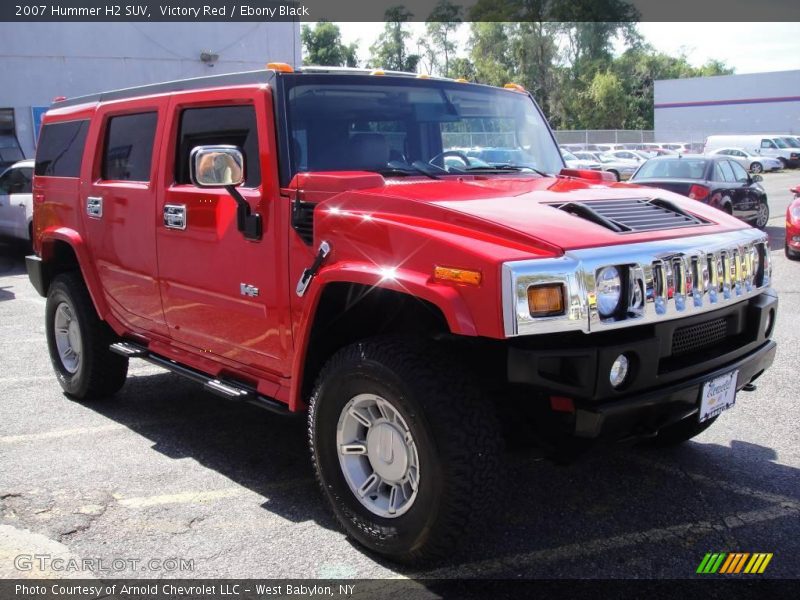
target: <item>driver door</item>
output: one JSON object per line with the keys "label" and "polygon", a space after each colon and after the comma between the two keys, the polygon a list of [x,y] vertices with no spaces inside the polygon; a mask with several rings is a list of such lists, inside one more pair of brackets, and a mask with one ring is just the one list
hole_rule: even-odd
{"label": "driver door", "polygon": [[[170,108],[172,126],[165,144],[168,154],[175,157],[162,184],[157,219],[157,239],[161,294],[166,322],[173,340],[196,351],[207,353],[219,362],[282,374],[287,370],[286,359],[291,343],[288,311],[282,309],[288,296],[286,263],[279,258],[279,230],[275,216],[278,203],[278,184],[274,164],[274,139],[266,126],[269,103],[263,91],[237,92],[237,102],[230,101],[230,91],[204,92],[199,103],[192,94],[174,96]],[[239,191],[254,212],[261,214],[263,232],[260,240],[247,240],[237,227],[236,202],[223,187],[199,188],[191,184],[190,157],[193,148],[207,145],[231,145],[240,149],[244,156],[245,180]]]}

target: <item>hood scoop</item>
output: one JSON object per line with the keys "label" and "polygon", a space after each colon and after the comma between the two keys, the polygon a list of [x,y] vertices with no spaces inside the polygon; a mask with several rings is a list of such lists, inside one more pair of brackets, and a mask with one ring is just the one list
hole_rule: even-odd
{"label": "hood scoop", "polygon": [[687,212],[668,200],[646,199],[593,200],[555,204],[550,206],[590,221],[618,233],[640,232],[706,225],[709,221]]}

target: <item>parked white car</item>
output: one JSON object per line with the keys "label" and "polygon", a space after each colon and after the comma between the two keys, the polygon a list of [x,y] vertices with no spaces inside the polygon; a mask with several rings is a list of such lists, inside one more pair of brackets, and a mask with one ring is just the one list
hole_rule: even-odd
{"label": "parked white car", "polygon": [[780,137],[769,134],[748,134],[744,135],[712,135],[707,138],[703,152],[707,154],[718,148],[726,148],[730,147],[743,148],[752,153],[756,153],[762,156],[768,156],[778,159],[786,167],[795,167],[800,166],[800,149],[790,148]]}
{"label": "parked white car", "polygon": [[34,160],[23,160],[13,164],[0,174],[0,237],[26,241],[30,243],[32,232],[32,182],[34,166]]}
{"label": "parked white car", "polygon": [[646,154],[636,150],[615,150],[604,153],[607,156],[612,157],[617,159],[631,161],[640,164],[651,158]]}
{"label": "parked white car", "polygon": [[737,162],[747,170],[753,173],[759,173],[781,169],[784,165],[776,158],[761,155],[750,152],[743,148],[720,148],[709,153],[709,155],[724,155]]}
{"label": "parked white car", "polygon": [[584,151],[574,152],[574,155],[579,159],[589,161],[595,161],[601,165],[602,170],[612,173],[618,181],[629,179],[637,169],[639,165],[638,162],[619,159],[602,153]]}
{"label": "parked white car", "polygon": [[567,167],[573,169],[603,170],[601,164],[596,160],[584,160],[579,158],[574,154],[566,150],[561,149],[561,153]]}

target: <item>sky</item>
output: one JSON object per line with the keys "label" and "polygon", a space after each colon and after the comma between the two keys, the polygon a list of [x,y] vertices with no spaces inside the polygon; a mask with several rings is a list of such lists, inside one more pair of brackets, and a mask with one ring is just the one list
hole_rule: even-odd
{"label": "sky", "polygon": [[[800,69],[800,23],[667,23],[646,22],[637,24],[639,31],[657,50],[673,56],[684,50],[692,66],[701,66],[710,59],[719,59],[735,69],[738,74]],[[382,25],[375,23],[338,23],[345,43],[359,42],[358,58],[363,62],[369,55],[369,46],[375,41],[382,30]],[[410,23],[409,27],[412,31],[412,40],[418,39],[424,31],[424,23]],[[469,26],[462,26],[458,36],[462,52],[469,35]],[[618,44],[617,52],[623,48]]]}

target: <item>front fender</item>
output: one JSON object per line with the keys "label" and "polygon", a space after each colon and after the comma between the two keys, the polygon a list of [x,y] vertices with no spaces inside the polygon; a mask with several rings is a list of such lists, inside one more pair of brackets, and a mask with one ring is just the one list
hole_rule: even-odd
{"label": "front fender", "polygon": [[407,269],[400,268],[389,271],[380,268],[373,264],[359,263],[338,263],[322,270],[316,275],[308,287],[292,367],[291,386],[289,402],[290,411],[303,409],[304,403],[300,396],[301,392],[305,361],[312,327],[319,300],[326,285],[339,282],[359,284],[379,288],[387,289],[425,300],[438,308],[442,313],[452,333],[467,336],[477,336],[477,330],[467,305],[454,287],[431,281],[430,275]]}

